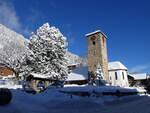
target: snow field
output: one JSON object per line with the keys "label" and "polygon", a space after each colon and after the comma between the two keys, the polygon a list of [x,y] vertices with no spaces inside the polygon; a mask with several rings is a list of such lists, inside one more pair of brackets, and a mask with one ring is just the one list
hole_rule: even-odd
{"label": "snow field", "polygon": [[[29,94],[20,90],[12,90],[13,96],[13,98],[10,104],[6,106],[2,107],[0,107],[0,113],[78,113],[76,112],[83,113],[149,113],[150,108],[148,108],[149,104],[150,104],[150,100],[149,96],[144,95],[140,95],[123,97],[119,98],[115,96],[103,96],[102,98],[90,97],[82,97],[60,93],[59,90],[62,88],[59,88],[49,87],[49,89],[41,93],[37,94]],[[73,90],[70,86],[70,90]],[[146,105],[143,103],[147,103]]]}

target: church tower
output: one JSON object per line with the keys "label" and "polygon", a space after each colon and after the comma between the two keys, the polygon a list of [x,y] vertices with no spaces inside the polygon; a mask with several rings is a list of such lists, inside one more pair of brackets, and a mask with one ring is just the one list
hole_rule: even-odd
{"label": "church tower", "polygon": [[90,73],[89,80],[93,79],[94,78],[94,74],[96,70],[98,64],[99,65],[100,65],[102,69],[102,71],[104,75],[104,79],[109,82],[108,67],[107,52],[106,41],[106,37],[107,39],[106,35],[99,30],[94,32],[93,32],[86,35],[86,36],[88,40],[88,72]]}

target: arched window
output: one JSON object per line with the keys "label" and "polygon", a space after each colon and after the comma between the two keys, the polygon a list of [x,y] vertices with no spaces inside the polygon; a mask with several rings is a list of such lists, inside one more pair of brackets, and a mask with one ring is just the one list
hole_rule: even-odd
{"label": "arched window", "polygon": [[110,82],[111,80],[111,75],[110,77]]}
{"label": "arched window", "polygon": [[103,43],[104,45],[105,41],[105,37],[102,37]]}
{"label": "arched window", "polygon": [[91,37],[91,40],[94,46],[96,44],[95,39],[96,41],[96,37]]}
{"label": "arched window", "polygon": [[37,88],[40,88],[41,90],[45,88],[45,82],[43,81],[39,81],[37,85]]}
{"label": "arched window", "polygon": [[93,45],[97,44],[95,43],[97,42],[93,41]]}
{"label": "arched window", "polygon": [[118,79],[117,72],[115,72],[115,79],[117,80]]}
{"label": "arched window", "polygon": [[122,72],[122,75],[124,81],[124,72]]}

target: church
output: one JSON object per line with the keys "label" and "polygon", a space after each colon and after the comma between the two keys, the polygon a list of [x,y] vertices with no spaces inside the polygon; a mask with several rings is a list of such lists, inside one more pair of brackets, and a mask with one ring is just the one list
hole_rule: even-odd
{"label": "church", "polygon": [[[95,78],[95,74],[94,74],[96,70],[98,64],[99,66],[100,64],[102,71],[102,72],[104,76],[105,81],[111,85],[116,86],[124,87],[128,87],[129,85],[127,76],[128,74],[128,70],[122,63],[118,61],[112,62],[108,62],[107,52],[107,48],[106,43],[107,37],[104,33],[99,30],[96,31],[85,35],[87,37],[88,47],[88,63],[86,67],[84,66],[85,67],[80,66],[78,67],[70,73],[68,79],[66,80],[71,82],[69,83],[76,83],[77,80],[79,84],[80,83],[87,83]],[[81,70],[83,70],[84,69],[83,73]]]}

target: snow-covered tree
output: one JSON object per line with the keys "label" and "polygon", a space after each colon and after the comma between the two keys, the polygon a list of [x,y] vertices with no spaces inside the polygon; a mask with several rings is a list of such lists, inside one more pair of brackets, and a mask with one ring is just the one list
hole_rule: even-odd
{"label": "snow-covered tree", "polygon": [[30,40],[29,47],[34,54],[32,57],[35,61],[33,63],[33,72],[36,73],[41,74],[41,76],[45,76],[48,78],[58,80],[65,80],[67,76],[68,72],[67,65],[67,60],[65,56],[66,52],[66,49],[65,49],[67,45],[66,39],[59,30],[60,29],[54,28],[56,27],[51,26],[47,23],[46,23],[38,29],[36,33],[31,36]]}
{"label": "snow-covered tree", "polygon": [[95,84],[98,86],[106,84],[105,83],[104,76],[100,65],[98,63],[95,73]]}
{"label": "snow-covered tree", "polygon": [[13,70],[16,74],[16,75],[20,75],[18,74],[22,73],[22,71],[24,72],[22,63],[24,63],[26,59],[27,54],[24,50],[24,52],[22,51],[23,47],[24,46],[21,46],[16,43],[17,44],[13,43],[9,43],[11,44],[4,46],[0,54],[1,58],[0,56],[0,63]]}
{"label": "snow-covered tree", "polygon": [[25,67],[28,65],[21,65],[23,64],[27,64],[25,63],[29,52],[29,48],[27,46],[28,40],[26,39],[21,35],[15,32],[0,24],[0,63],[13,70],[16,74],[17,75],[18,75],[23,72],[29,72],[24,70],[28,70],[29,69]]}

